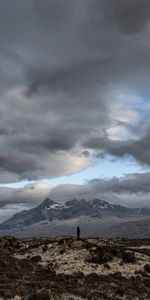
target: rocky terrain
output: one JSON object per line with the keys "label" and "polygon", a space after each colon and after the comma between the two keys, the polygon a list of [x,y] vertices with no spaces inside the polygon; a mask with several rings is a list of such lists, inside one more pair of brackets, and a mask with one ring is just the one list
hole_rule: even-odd
{"label": "rocky terrain", "polygon": [[19,239],[12,237],[0,237],[0,300],[10,299],[19,300],[45,300],[49,299],[54,300],[84,300],[82,299],[93,300],[104,299],[117,300],[121,299],[125,300],[136,299],[142,300],[150,299],[150,240],[107,239],[91,238],[78,240],[72,237],[59,237],[52,239]]}

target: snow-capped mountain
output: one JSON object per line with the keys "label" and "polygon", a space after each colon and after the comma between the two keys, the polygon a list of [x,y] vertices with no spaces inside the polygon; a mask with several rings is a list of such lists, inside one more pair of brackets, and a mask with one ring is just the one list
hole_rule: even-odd
{"label": "snow-capped mountain", "polygon": [[0,230],[6,230],[23,227],[35,224],[39,222],[47,220],[47,221],[58,220],[65,220],[73,218],[77,218],[81,216],[88,216],[94,218],[102,218],[110,216],[114,216],[122,218],[129,217],[136,217],[140,215],[146,216],[150,215],[150,209],[146,208],[139,209],[133,208],[129,208],[119,205],[110,204],[109,202],[98,199],[95,199],[88,201],[84,199],[78,200],[74,199],[63,204],[62,203],[58,203],[48,198],[46,198],[41,204],[36,207],[29,210],[26,210],[16,214],[10,219],[0,224]]}

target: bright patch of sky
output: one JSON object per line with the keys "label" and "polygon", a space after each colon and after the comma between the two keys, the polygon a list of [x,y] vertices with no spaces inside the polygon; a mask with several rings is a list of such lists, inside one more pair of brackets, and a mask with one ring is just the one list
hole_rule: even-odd
{"label": "bright patch of sky", "polygon": [[[141,137],[149,127],[150,113],[150,99],[143,95],[138,95],[129,90],[123,91],[116,87],[111,93],[112,100],[111,113],[112,125],[106,130],[108,137],[112,140],[118,140],[123,141],[132,139],[135,140],[139,140]],[[144,130],[139,131],[139,127]]]}
{"label": "bright patch of sky", "polygon": [[105,160],[104,161],[100,161],[95,164],[95,166],[89,168],[76,174],[74,174],[70,176],[66,176],[55,179],[49,180],[44,180],[44,182],[49,183],[53,185],[64,184],[83,184],[87,181],[98,178],[104,178],[121,177],[125,175],[125,174],[129,174],[141,172],[142,173],[146,171],[145,169],[134,161],[129,158],[117,160],[110,156],[107,156]]}
{"label": "bright patch of sky", "polygon": [[46,179],[39,181],[34,181],[30,182],[26,181],[19,182],[8,184],[1,184],[0,187],[22,188],[29,184],[40,182],[43,182],[48,184],[52,186],[56,186],[60,184],[83,184],[87,181],[98,178],[104,178],[121,177],[125,175],[126,174],[139,173],[143,173],[150,170],[150,168],[147,168],[143,167],[130,158],[127,157],[123,159],[119,159],[117,160],[112,157],[113,156],[107,155],[105,159],[106,160],[102,160],[98,159],[95,161],[95,165],[84,170],[78,173],[70,175],[71,176],[64,176],[52,179]]}

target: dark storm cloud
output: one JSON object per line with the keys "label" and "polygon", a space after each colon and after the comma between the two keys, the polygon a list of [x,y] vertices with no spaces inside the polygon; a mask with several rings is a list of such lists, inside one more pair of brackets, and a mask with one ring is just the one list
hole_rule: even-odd
{"label": "dark storm cloud", "polygon": [[[149,64],[149,29],[150,6],[149,1],[132,0],[128,1],[118,0],[84,0],[80,1],[66,0],[18,0],[10,1],[0,1],[0,85],[1,89],[0,108],[0,182],[10,182],[23,179],[30,179],[61,176],[77,172],[89,166],[94,156],[102,155],[109,153],[118,157],[128,155],[132,156],[141,163],[150,165],[149,148],[149,133],[146,129],[150,126],[148,101],[143,104],[143,108],[138,108],[135,100],[129,98],[139,95],[148,99],[150,93],[149,84],[150,69]],[[130,101],[133,105],[129,108],[125,120],[123,113],[126,109],[126,102]],[[113,140],[110,132],[118,132],[122,130],[117,140]],[[125,131],[129,132],[126,139],[122,141],[121,136]],[[122,95],[127,91],[131,93],[122,102]],[[120,114],[116,114],[117,108],[123,102]],[[141,130],[136,130],[139,125]],[[145,122],[145,126],[140,125]]]}
{"label": "dark storm cloud", "polygon": [[[27,77],[29,81],[28,90],[29,88],[27,95],[31,95],[35,93],[38,93],[38,89],[44,87],[55,91],[60,90],[64,90],[69,92],[71,90],[75,91],[80,88],[83,89],[87,89],[87,84],[92,84],[96,85],[99,84],[103,85],[105,83],[104,78],[104,72],[106,75],[106,71],[110,58],[101,58],[85,60],[75,64],[67,66],[52,72],[49,68],[48,70],[34,69],[29,71],[29,78]],[[103,77],[98,73],[100,68],[103,73]]]}
{"label": "dark storm cloud", "polygon": [[148,133],[147,135],[143,137],[140,141],[132,141],[124,144],[117,145],[117,142],[114,148],[112,144],[112,149],[111,153],[117,156],[130,155],[143,164],[147,164],[149,167],[150,163],[150,151],[149,153],[150,145],[150,136]]}
{"label": "dark storm cloud", "polygon": [[7,135],[8,134],[8,130],[5,128],[0,128],[0,135]]}
{"label": "dark storm cloud", "polygon": [[52,1],[47,0],[43,1],[39,0],[34,0],[33,2],[33,6],[34,10],[37,15],[43,22],[46,27],[48,25],[52,27],[59,26],[65,22],[66,22],[73,12],[73,10],[72,1],[66,0],[61,0],[63,1],[57,0],[50,0]]}
{"label": "dark storm cloud", "polygon": [[106,154],[110,153],[115,156],[117,157],[128,156],[126,155],[131,156],[133,157],[142,164],[150,165],[150,150],[149,152],[150,146],[150,136],[149,131],[139,140],[131,140],[133,139],[126,141],[112,141],[107,138],[101,138],[99,137],[93,138],[86,143],[85,146],[92,149],[98,149],[103,151],[103,154]]}
{"label": "dark storm cloud", "polygon": [[56,136],[56,132],[55,132],[54,136],[52,132],[47,133],[47,135],[43,136],[41,135],[33,137],[27,136],[18,137],[14,138],[12,142],[15,147],[16,144],[17,149],[22,153],[42,153],[42,151],[48,151],[52,152],[59,151],[71,150],[75,144],[77,139],[78,138],[74,135],[73,137],[69,131],[67,135],[67,140],[65,140],[66,136],[66,132],[61,132],[61,128],[60,131],[59,131]]}
{"label": "dark storm cloud", "polygon": [[5,172],[6,171],[15,172],[13,173],[21,174],[31,169],[34,170],[38,169],[37,168],[37,163],[35,162],[33,157],[26,157],[28,156],[24,154],[24,155],[19,152],[16,151],[16,153],[9,153],[11,152],[0,154],[0,164],[1,168],[0,169],[1,173]]}
{"label": "dark storm cloud", "polygon": [[96,18],[94,19],[93,17],[95,24],[99,21],[100,17],[104,19],[104,21],[108,21],[108,25],[116,27],[117,30],[128,34],[132,34],[138,32],[144,28],[149,20],[150,14],[150,4],[148,0],[129,0],[125,1],[123,0],[103,1],[95,0],[93,1],[89,1],[90,5],[93,10],[93,12],[97,12],[96,14]]}
{"label": "dark storm cloud", "polygon": [[148,0],[135,0],[129,1],[131,0],[123,1],[116,0],[111,2],[108,6],[110,5],[110,6],[109,10],[106,3],[107,14],[108,11],[108,15],[113,22],[117,25],[118,29],[125,32],[129,34],[135,33],[144,28],[149,20],[150,14],[150,4]]}

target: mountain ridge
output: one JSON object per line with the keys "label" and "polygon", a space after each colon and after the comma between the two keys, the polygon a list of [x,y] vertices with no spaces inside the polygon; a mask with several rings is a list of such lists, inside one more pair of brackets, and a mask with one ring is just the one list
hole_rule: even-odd
{"label": "mountain ridge", "polygon": [[0,230],[7,230],[16,228],[27,227],[42,221],[49,220],[47,221],[60,220],[64,220],[71,219],[82,216],[88,216],[94,218],[103,218],[111,216],[115,216],[120,218],[131,217],[146,216],[150,216],[150,209],[144,207],[140,209],[138,208],[130,208],[116,204],[112,204],[106,201],[96,198],[89,201],[82,199],[79,200],[75,199],[70,200],[65,203],[60,203],[48,198],[47,198],[37,206],[29,210],[25,210],[15,214],[9,219],[0,224]]}

